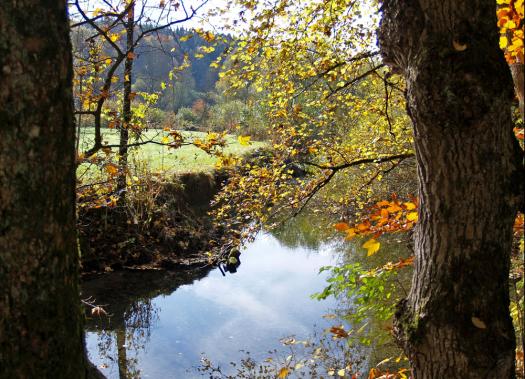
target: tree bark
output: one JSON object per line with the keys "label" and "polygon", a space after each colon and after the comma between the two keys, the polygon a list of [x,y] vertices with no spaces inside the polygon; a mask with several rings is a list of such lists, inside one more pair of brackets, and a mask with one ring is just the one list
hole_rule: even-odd
{"label": "tree bark", "polygon": [[522,153],[512,133],[511,110],[513,84],[509,69],[499,48],[495,0],[385,0],[378,38],[384,61],[406,78],[407,110],[413,122],[419,184],[418,190],[420,199],[419,222],[415,231],[415,271],[409,296],[398,305],[394,330],[398,341],[408,356],[416,378],[514,378],[515,337],[509,310],[509,290],[508,279],[512,238],[512,227],[521,193],[523,180]]}
{"label": "tree bark", "polygon": [[5,0],[0,7],[0,378],[84,378],[89,375],[84,349],[81,311],[78,288],[78,253],[76,245],[75,216],[75,142],[73,118],[71,52],[66,6],[65,0]]}
{"label": "tree bark", "polygon": [[125,60],[124,76],[123,95],[123,105],[122,116],[123,118],[120,129],[119,156],[119,163],[117,185],[117,191],[119,194],[119,203],[123,204],[125,201],[128,164],[128,152],[129,130],[132,118],[131,104],[132,100],[132,72],[134,55],[134,9],[135,5],[133,1],[129,6],[126,25],[126,50],[127,52]]}

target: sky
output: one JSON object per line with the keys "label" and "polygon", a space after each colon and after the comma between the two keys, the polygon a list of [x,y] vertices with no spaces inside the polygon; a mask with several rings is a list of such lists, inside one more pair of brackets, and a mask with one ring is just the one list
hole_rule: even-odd
{"label": "sky", "polygon": [[[192,9],[197,10],[195,17],[179,25],[188,28],[200,28],[205,30],[218,31],[222,31],[225,25],[231,25],[234,19],[238,18],[240,8],[231,6],[230,1],[225,0],[137,0],[135,13],[137,17],[142,8],[147,18],[154,22],[160,21],[164,23],[185,17],[185,10],[189,15]],[[121,11],[126,8],[121,0],[77,0],[81,7],[87,15],[93,17],[99,14],[100,10],[105,10],[110,9],[110,6],[117,10]],[[77,20],[80,16],[74,2],[70,2],[70,17]],[[224,10],[221,15],[216,14],[218,9]]]}

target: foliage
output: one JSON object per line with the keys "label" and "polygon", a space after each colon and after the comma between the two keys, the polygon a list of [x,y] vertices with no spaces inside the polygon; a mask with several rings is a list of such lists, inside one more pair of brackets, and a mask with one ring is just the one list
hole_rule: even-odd
{"label": "foliage", "polygon": [[333,267],[323,267],[320,272],[330,270],[330,278],[326,281],[330,284],[320,293],[314,294],[313,297],[319,300],[332,296],[339,298],[349,299],[352,303],[348,311],[347,316],[353,327],[354,336],[362,343],[367,344],[372,343],[367,328],[371,319],[376,319],[380,321],[389,321],[393,315],[394,306],[400,298],[392,295],[396,293],[395,286],[392,276],[398,273],[392,269],[386,268],[380,271],[374,270],[368,270],[364,268],[358,263],[354,263]]}
{"label": "foliage", "polygon": [[[251,14],[244,33],[238,39],[237,47],[220,75],[233,93],[245,91],[247,87],[254,88],[261,98],[259,102],[265,112],[272,151],[271,160],[248,161],[238,168],[217,201],[216,218],[228,229],[247,220],[271,224],[283,217],[283,208],[295,214],[338,173],[356,168],[353,178],[356,190],[412,155],[411,138],[407,130],[408,120],[402,109],[404,105],[402,94],[403,84],[400,78],[390,75],[379,60],[375,49],[367,50],[372,44],[376,22],[373,6],[342,1],[320,3],[314,2],[280,1],[270,7],[239,1]],[[232,212],[231,203],[238,203],[237,212]]]}
{"label": "foliage", "polygon": [[509,64],[518,63],[524,63],[524,33],[523,29],[524,9],[524,0],[497,0],[498,7],[497,11],[498,25],[500,28],[500,46],[505,52],[505,58]]}

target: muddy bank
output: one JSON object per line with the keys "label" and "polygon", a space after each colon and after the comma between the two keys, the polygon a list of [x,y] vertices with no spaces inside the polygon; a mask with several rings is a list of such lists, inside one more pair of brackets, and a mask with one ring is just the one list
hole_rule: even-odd
{"label": "muddy bank", "polygon": [[222,232],[214,227],[207,213],[213,196],[218,192],[227,178],[225,173],[191,173],[178,175],[168,182],[150,182],[146,190],[142,189],[140,196],[127,195],[127,204],[123,206],[80,209],[78,217],[79,242],[83,273],[104,272],[129,268],[148,268],[181,269],[201,266],[207,263],[210,257],[204,253],[213,249],[209,242],[218,238]]}

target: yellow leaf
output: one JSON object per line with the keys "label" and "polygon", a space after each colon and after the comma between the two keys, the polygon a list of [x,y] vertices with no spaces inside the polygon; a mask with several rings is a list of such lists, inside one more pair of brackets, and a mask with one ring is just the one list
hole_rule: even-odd
{"label": "yellow leaf", "polygon": [[250,145],[250,141],[251,137],[249,136],[238,136],[238,140],[239,144],[243,146],[247,146]]}
{"label": "yellow leaf", "polygon": [[281,379],[285,378],[289,375],[290,371],[288,368],[284,367],[285,368],[281,368],[280,372],[279,370],[278,378]]}
{"label": "yellow leaf", "polygon": [[166,89],[166,85],[165,82],[161,82],[160,85],[162,90],[165,90]]}
{"label": "yellow leaf", "polygon": [[505,49],[508,45],[508,40],[506,36],[500,36],[499,45],[501,49]]}
{"label": "yellow leaf", "polygon": [[345,375],[345,369],[341,369],[337,371],[337,375],[341,377],[344,377]]}
{"label": "yellow leaf", "polygon": [[406,209],[408,210],[412,210],[416,209],[416,205],[414,203],[410,202],[405,202],[404,204]]}
{"label": "yellow leaf", "polygon": [[373,238],[363,244],[363,248],[367,249],[367,256],[370,256],[374,254],[378,251],[380,247],[380,243],[378,242]]}
{"label": "yellow leaf", "polygon": [[345,239],[347,240],[351,240],[355,235],[356,237],[356,233],[354,228],[350,228],[346,230],[347,235],[346,235]]}
{"label": "yellow leaf", "polygon": [[485,329],[487,328],[486,324],[482,320],[477,317],[472,317],[471,320],[473,325],[478,328],[481,329]]}
{"label": "yellow leaf", "polygon": [[406,216],[408,217],[406,217],[408,221],[414,221],[414,222],[418,220],[418,213],[416,212],[411,212]]}

